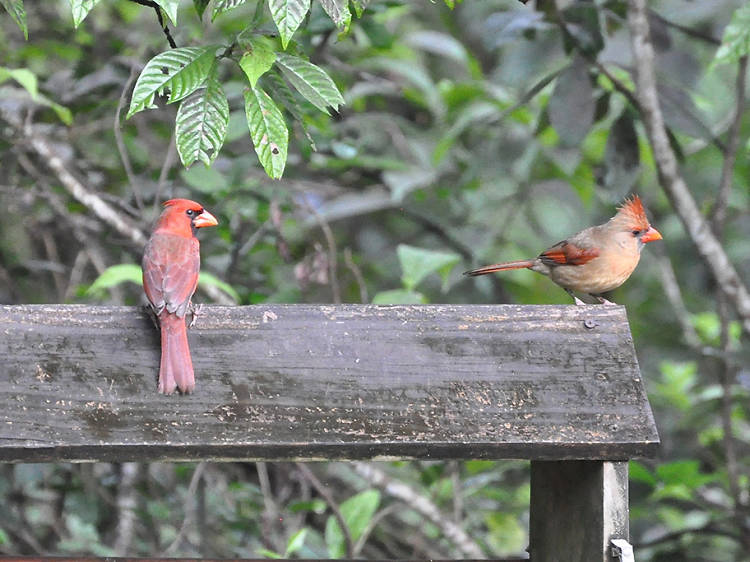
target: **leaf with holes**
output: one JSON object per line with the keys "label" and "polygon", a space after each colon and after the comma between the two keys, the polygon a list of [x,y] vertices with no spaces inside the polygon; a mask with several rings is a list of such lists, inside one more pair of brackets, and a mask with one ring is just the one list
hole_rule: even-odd
{"label": "leaf with holes", "polygon": [[212,67],[215,56],[216,46],[212,45],[204,47],[187,47],[170,50],[157,55],[148,62],[141,73],[135,85],[127,118],[146,108],[154,108],[154,96],[168,94],[168,103],[176,102],[188,96],[204,83]]}
{"label": "leaf with holes", "polygon": [[154,0],[164,11],[167,15],[172,23],[175,25],[177,24],[177,12],[179,0]]}
{"label": "leaf with holes", "polygon": [[335,84],[325,71],[304,59],[283,53],[277,53],[276,63],[282,71],[284,75],[301,94],[316,107],[327,114],[329,105],[337,110],[339,105],[344,104],[344,100]]}
{"label": "leaf with holes", "polygon": [[99,3],[100,0],[70,0],[71,9],[75,28],[78,28],[79,26],[94,6]]}
{"label": "leaf with holes", "polygon": [[263,37],[253,37],[247,45],[249,49],[242,57],[238,63],[248,78],[251,87],[255,87],[258,79],[271,68],[276,58],[276,54],[267,39]]}
{"label": "leaf with holes", "polygon": [[204,88],[200,88],[182,101],[176,117],[176,146],[183,165],[187,168],[197,161],[203,162],[206,166],[210,166],[218,154],[225,140],[229,119],[229,106],[225,93],[214,72],[208,79]]}
{"label": "leaf with holes", "polygon": [[217,17],[223,13],[245,3],[247,0],[216,0],[213,9],[211,19],[212,21]]}
{"label": "leaf with holes", "polygon": [[310,9],[310,0],[269,0],[268,5],[273,19],[279,32],[282,42],[283,49],[286,49],[289,41],[307,14]]}
{"label": "leaf with holes", "polygon": [[26,19],[26,15],[24,7],[23,0],[0,0],[0,3],[10,15],[11,17],[16,23],[23,33],[26,40],[28,40],[28,28]]}
{"label": "leaf with holes", "polygon": [[259,159],[270,178],[278,179],[282,176],[287,158],[288,142],[288,130],[281,111],[267,93],[258,87],[246,90],[244,95],[246,116],[252,140]]}
{"label": "leaf with holes", "polygon": [[337,27],[347,30],[351,22],[351,13],[348,6],[348,0],[320,0],[320,4]]}

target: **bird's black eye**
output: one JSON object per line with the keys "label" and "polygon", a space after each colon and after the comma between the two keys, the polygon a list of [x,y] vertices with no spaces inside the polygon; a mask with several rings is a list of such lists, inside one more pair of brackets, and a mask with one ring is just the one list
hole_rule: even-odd
{"label": "bird's black eye", "polygon": [[187,216],[192,217],[193,217],[197,214],[196,213],[193,209],[187,209],[186,212]]}
{"label": "bird's black eye", "polygon": [[639,230],[636,229],[632,231],[632,234],[635,236],[639,236],[642,232],[643,231]]}

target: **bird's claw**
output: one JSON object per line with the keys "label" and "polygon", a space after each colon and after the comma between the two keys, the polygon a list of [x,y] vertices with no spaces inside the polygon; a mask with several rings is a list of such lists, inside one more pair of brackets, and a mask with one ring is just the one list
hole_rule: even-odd
{"label": "bird's claw", "polygon": [[592,295],[600,304],[604,305],[613,306],[617,306],[617,304],[606,299],[598,295]]}
{"label": "bird's claw", "polygon": [[144,307],[147,314],[151,320],[155,328],[159,331],[160,327],[158,317],[152,306],[150,304],[146,304]]}
{"label": "bird's claw", "polygon": [[202,304],[197,305],[190,304],[191,320],[189,324],[188,323],[188,328],[193,328],[202,308]]}

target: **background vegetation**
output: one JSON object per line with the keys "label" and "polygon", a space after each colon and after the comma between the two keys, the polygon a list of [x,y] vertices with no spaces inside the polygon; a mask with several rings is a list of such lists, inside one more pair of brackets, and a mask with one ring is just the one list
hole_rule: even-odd
{"label": "background vegetation", "polygon": [[[579,2],[489,0],[458,3],[316,0],[311,3],[274,0],[1,2],[0,28],[0,303],[75,302],[137,304],[144,300],[136,283],[143,242],[161,201],[176,195],[197,199],[219,218],[221,226],[201,235],[204,277],[195,300],[245,304],[264,302],[337,302],[569,303],[566,293],[527,270],[468,281],[459,272],[481,263],[531,256],[582,227],[605,220],[626,193],[641,193],[665,242],[649,245],[634,277],[611,297],[626,306],[662,440],[660,457],[631,463],[632,540],[639,560],[748,560],[750,549],[750,374],[747,348],[750,211],[747,157],[750,122],[745,96],[750,30],[750,7],[740,0],[650,2],[646,21],[642,0]],[[521,555],[527,544],[528,472],[524,462],[463,462],[287,464],[85,464],[0,466],[0,552],[7,554],[270,556],[468,557]],[[183,75],[164,86],[136,86],[148,60],[170,50],[170,42],[195,62],[190,73],[161,59],[151,68]],[[630,48],[647,20],[656,57]],[[654,99],[667,126],[663,143],[654,117]],[[656,87],[648,100],[649,64],[656,70]]]}

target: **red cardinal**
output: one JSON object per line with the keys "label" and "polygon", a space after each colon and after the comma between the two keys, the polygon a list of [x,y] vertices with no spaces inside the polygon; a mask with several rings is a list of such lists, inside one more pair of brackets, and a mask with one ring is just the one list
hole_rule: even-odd
{"label": "red cardinal", "polygon": [[143,281],[145,292],[159,320],[161,331],[161,358],[158,387],[159,393],[170,394],[177,388],[183,393],[191,393],[195,386],[194,373],[188,343],[185,316],[191,305],[191,298],[196,289],[200,266],[199,242],[196,236],[196,228],[218,225],[217,220],[198,203],[184,199],[173,199],[164,203],[164,209],[146,246],[142,263]]}
{"label": "red cardinal", "polygon": [[550,277],[554,282],[564,288],[574,299],[577,304],[586,304],[574,295],[573,291],[590,294],[601,303],[613,304],[599,296],[620,286],[627,280],[638,264],[641,250],[646,243],[662,239],[661,234],[650,225],[640,198],[635,195],[623,203],[614,217],[604,224],[588,228],[556,244],[542,253],[535,259],[515,261],[496,264],[465,272],[465,275],[476,276],[498,271],[527,268]]}

